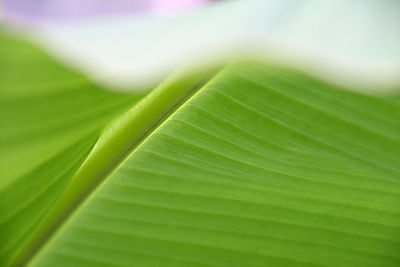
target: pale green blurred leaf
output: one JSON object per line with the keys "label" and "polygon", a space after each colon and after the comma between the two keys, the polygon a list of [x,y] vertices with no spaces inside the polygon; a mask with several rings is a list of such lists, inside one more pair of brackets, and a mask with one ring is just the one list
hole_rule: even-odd
{"label": "pale green blurred leaf", "polygon": [[132,106],[140,97],[136,95],[124,95],[101,90],[95,86],[85,78],[60,66],[41,51],[29,44],[6,35],[0,35],[0,123],[1,127],[0,136],[0,262],[2,266],[15,256],[34,233],[47,211],[52,207],[90,151],[99,136],[104,125],[114,117]]}

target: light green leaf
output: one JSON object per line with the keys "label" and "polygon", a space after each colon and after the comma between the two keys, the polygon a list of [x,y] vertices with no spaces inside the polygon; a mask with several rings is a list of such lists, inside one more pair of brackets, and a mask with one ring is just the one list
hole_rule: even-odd
{"label": "light green leaf", "polygon": [[[29,255],[16,260],[34,266],[247,266],[398,266],[400,262],[400,104],[398,96],[382,97],[368,96],[344,91],[296,72],[262,65],[240,64],[227,67],[203,87],[145,139],[100,185],[75,204],[73,210],[62,213],[63,221],[52,225],[56,230],[42,239]],[[165,94],[156,95],[147,99],[157,99]],[[150,112],[154,106],[144,104]],[[165,92],[177,87],[164,87]]]}
{"label": "light green leaf", "polygon": [[46,54],[29,44],[0,33],[0,123],[2,127],[0,134],[0,266],[7,265],[20,251],[35,232],[48,211],[54,204],[89,153],[99,136],[103,128],[110,120],[130,107],[140,99],[141,95],[125,95],[104,91],[91,84],[87,79],[56,64]]}

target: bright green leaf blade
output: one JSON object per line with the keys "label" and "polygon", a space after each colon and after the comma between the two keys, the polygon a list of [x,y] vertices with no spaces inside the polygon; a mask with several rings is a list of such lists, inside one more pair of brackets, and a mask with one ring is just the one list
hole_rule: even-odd
{"label": "bright green leaf blade", "polygon": [[74,213],[36,256],[31,263],[38,266],[205,266],[398,266],[400,262],[400,108],[398,97],[370,97],[338,90],[291,71],[259,66],[233,66],[222,72],[185,104],[142,143]]}
{"label": "bright green leaf blade", "polygon": [[3,128],[0,132],[0,247],[0,265],[5,265],[18,253],[33,234],[46,213],[60,195],[95,143],[106,123],[136,103],[142,97],[138,95],[124,95],[100,90],[85,78],[56,64],[45,54],[28,43],[0,34],[0,124]]}

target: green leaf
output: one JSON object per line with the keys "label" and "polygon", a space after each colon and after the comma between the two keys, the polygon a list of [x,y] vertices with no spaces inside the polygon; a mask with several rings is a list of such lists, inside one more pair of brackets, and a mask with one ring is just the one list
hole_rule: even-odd
{"label": "green leaf", "polygon": [[[35,266],[200,266],[204,265],[219,266],[398,266],[400,262],[400,104],[398,96],[368,96],[344,91],[294,71],[256,64],[240,64],[227,67],[203,87],[145,139],[130,154],[100,185],[88,194],[56,225],[56,229],[36,246],[33,253],[19,261]],[[157,106],[147,105],[148,113]],[[177,89],[171,85],[166,91]]]}
{"label": "green leaf", "polygon": [[112,118],[125,111],[140,99],[141,95],[124,95],[101,90],[83,77],[58,65],[44,53],[30,44],[0,33],[0,124],[2,128],[0,135],[0,237],[0,265],[7,265],[20,251],[35,232],[47,213],[67,186],[69,182],[86,158],[94,145],[104,127]]}

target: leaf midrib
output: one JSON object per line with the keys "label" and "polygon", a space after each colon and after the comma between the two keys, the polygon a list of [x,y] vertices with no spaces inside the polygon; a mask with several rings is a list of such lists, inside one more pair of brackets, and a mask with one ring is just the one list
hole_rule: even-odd
{"label": "leaf midrib", "polygon": [[141,143],[153,132],[173,113],[181,106],[197,91],[207,83],[215,72],[215,70],[188,75],[176,75],[169,78],[133,107],[114,120],[105,128],[88,157],[75,174],[70,183],[41,224],[34,236],[26,245],[16,258],[12,266],[26,266],[54,235],[57,231],[89,196],[95,193],[96,188],[103,183],[112,171]]}

